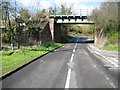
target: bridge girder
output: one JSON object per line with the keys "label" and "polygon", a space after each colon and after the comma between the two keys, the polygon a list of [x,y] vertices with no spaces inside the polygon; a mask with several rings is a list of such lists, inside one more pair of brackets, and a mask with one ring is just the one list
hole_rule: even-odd
{"label": "bridge girder", "polygon": [[[71,24],[69,23],[74,24],[94,24],[94,22],[93,21],[89,21],[88,18],[88,16],[72,15],[51,15],[49,16],[50,20],[52,17],[56,23],[63,24],[61,23],[66,24]],[[67,20],[67,22],[64,21]],[[78,20],[78,21],[77,22],[77,20]],[[60,21],[61,21],[61,22],[60,23]],[[71,23],[71,21],[72,21],[72,22]]]}

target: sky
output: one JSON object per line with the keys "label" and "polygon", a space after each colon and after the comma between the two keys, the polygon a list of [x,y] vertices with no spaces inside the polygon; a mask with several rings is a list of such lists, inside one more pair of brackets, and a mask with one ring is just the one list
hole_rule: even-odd
{"label": "sky", "polygon": [[[48,9],[51,7],[53,7],[54,9],[55,6],[60,8],[61,4],[65,5],[66,7],[70,7],[72,4],[73,8],[72,6],[72,11],[77,14],[79,14],[81,8],[82,9],[87,9],[92,10],[97,7],[99,7],[100,3],[106,0],[16,0],[19,4],[20,3],[21,6],[27,8],[33,12],[37,10]],[[12,1],[16,1],[13,0]]]}
{"label": "sky", "polygon": [[[39,5],[40,5],[41,9],[42,8],[48,9],[47,8],[55,6],[60,7],[61,4],[65,4],[67,8],[68,7],[71,5],[75,5],[73,6],[77,9],[78,8],[86,8],[84,9],[88,8],[92,8],[98,5],[100,2],[101,1],[103,0],[96,0],[92,1],[94,0],[84,0],[84,3],[83,0],[16,0],[19,2],[23,4],[23,6],[27,7],[34,6],[32,7]],[[94,1],[95,1],[96,1],[95,3]],[[97,1],[99,1],[98,3]]]}

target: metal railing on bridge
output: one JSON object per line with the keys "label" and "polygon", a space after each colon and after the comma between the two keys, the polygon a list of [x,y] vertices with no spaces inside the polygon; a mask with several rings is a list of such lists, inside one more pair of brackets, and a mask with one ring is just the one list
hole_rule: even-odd
{"label": "metal railing on bridge", "polygon": [[78,10],[74,10],[77,12],[71,13],[73,12],[66,11],[66,13],[64,13],[64,14],[60,12],[54,13],[53,14],[51,11],[50,16],[61,16],[59,15],[64,16],[71,16],[69,15],[74,16],[90,16],[92,11],[91,9],[80,9]]}
{"label": "metal railing on bridge", "polygon": [[90,20],[89,16],[91,15],[92,10],[88,9],[81,9],[80,8],[79,13],[75,14],[76,13],[72,14],[74,13],[66,13],[62,14],[60,13],[56,14],[52,14],[48,17],[50,18],[54,18],[54,21],[57,23],[62,23],[66,24],[64,23],[69,24],[67,23],[71,24],[69,23],[78,24],[94,24],[94,22]]}

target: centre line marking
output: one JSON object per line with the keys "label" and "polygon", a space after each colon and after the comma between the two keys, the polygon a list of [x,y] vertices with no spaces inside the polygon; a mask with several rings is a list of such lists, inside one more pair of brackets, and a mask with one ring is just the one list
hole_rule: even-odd
{"label": "centre line marking", "polygon": [[75,49],[77,48],[77,44],[76,42]]}
{"label": "centre line marking", "polygon": [[77,46],[77,42],[76,45],[74,46]]}
{"label": "centre line marking", "polygon": [[77,46],[78,45],[75,45],[75,50]]}
{"label": "centre line marking", "polygon": [[[71,72],[71,68],[68,69],[67,77],[66,81],[65,88],[69,88],[70,82]],[[74,54],[73,53],[70,59],[70,62],[74,62],[73,61]]]}
{"label": "centre line marking", "polygon": [[[66,81],[65,88],[69,88],[70,84],[70,80],[71,74],[72,69],[70,67],[68,70],[67,77]],[[74,62],[73,61],[74,54],[73,53],[70,59],[70,62]],[[76,42],[75,49],[74,47],[73,51],[74,53],[77,47],[77,43]],[[79,38],[77,41],[78,43]]]}
{"label": "centre line marking", "polygon": [[70,61],[71,63],[73,60],[74,54],[72,54]]}
{"label": "centre line marking", "polygon": [[73,49],[73,54],[75,51],[75,49]]}
{"label": "centre line marking", "polygon": [[71,68],[69,68],[66,81],[65,88],[69,88],[70,82],[71,72]]}

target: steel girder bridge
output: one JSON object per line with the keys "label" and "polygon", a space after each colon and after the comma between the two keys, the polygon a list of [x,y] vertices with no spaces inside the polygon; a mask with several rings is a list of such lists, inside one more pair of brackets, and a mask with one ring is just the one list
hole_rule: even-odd
{"label": "steel girder bridge", "polygon": [[68,13],[61,15],[63,14],[53,14],[55,15],[51,14],[49,17],[49,18],[54,19],[55,23],[58,23],[63,24],[61,23],[66,24],[94,24],[94,22],[89,19],[90,15],[91,15],[91,11],[87,9],[81,9],[80,12],[80,14],[78,15]]}

